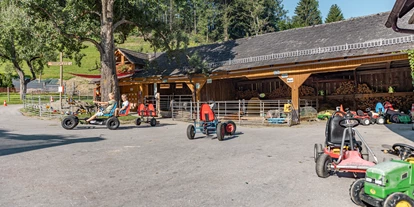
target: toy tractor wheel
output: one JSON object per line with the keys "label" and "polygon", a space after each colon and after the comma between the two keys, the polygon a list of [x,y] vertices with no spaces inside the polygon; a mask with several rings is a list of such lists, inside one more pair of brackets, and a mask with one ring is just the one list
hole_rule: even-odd
{"label": "toy tractor wheel", "polygon": [[351,184],[349,190],[349,194],[351,199],[356,205],[361,206],[367,206],[361,201],[360,194],[364,192],[364,183],[365,179],[363,178],[355,181]]}
{"label": "toy tractor wheel", "polygon": [[323,153],[322,149],[322,145],[320,144],[315,144],[314,147],[314,160],[316,164],[316,162],[318,157]]}
{"label": "toy tractor wheel", "polygon": [[78,118],[74,116],[68,116],[63,119],[61,124],[64,129],[70,130],[77,126],[77,125],[79,121],[75,120]]}
{"label": "toy tractor wheel", "polygon": [[156,119],[154,118],[153,117],[150,121],[150,126],[153,126],[151,127],[156,126]]}
{"label": "toy tractor wheel", "polygon": [[391,121],[395,123],[399,123],[400,121],[398,115],[399,114],[393,114],[390,118]]}
{"label": "toy tractor wheel", "polygon": [[232,121],[227,121],[226,124],[226,134],[229,135],[234,135],[236,131],[236,124]]}
{"label": "toy tractor wheel", "polygon": [[379,117],[376,119],[376,123],[378,124],[382,124],[381,125],[385,123],[385,121],[384,117]]}
{"label": "toy tractor wheel", "polygon": [[226,124],[224,123],[219,123],[217,126],[216,130],[217,138],[219,141],[223,141],[224,137],[226,133]]}
{"label": "toy tractor wheel", "polygon": [[371,124],[371,121],[367,118],[363,118],[361,121],[361,123],[365,126],[367,126]]}
{"label": "toy tractor wheel", "polygon": [[391,207],[402,206],[413,207],[414,205],[414,201],[407,195],[403,193],[397,192],[398,193],[394,193],[388,196],[384,202],[384,207]]}
{"label": "toy tractor wheel", "polygon": [[326,178],[330,176],[330,169],[329,164],[332,163],[332,158],[328,155],[324,153],[317,158],[316,165],[316,173],[319,177],[324,178]]}
{"label": "toy tractor wheel", "polygon": [[194,125],[188,125],[187,130],[187,138],[191,140],[193,140],[195,136],[195,129]]}
{"label": "toy tractor wheel", "polygon": [[135,125],[139,126],[141,123],[141,118],[137,118],[135,121]]}
{"label": "toy tractor wheel", "polygon": [[109,118],[106,122],[106,125],[108,129],[112,130],[116,130],[119,126],[120,125],[120,121],[115,117],[113,117]]}

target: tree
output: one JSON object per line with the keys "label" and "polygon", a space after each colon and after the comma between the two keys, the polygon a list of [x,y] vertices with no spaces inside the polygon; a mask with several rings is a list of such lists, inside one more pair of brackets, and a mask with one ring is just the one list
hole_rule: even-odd
{"label": "tree", "polygon": [[[46,61],[55,59],[56,55],[54,47],[55,43],[51,39],[54,35],[50,25],[44,22],[40,22],[30,18],[26,11],[12,2],[3,2],[0,6],[0,28],[0,62],[6,62],[11,63],[14,70],[18,75],[20,80],[20,99],[22,99],[26,93],[28,83],[36,78],[36,74],[41,72],[43,69]],[[31,76],[27,77],[24,67],[25,64],[28,68]]]}
{"label": "tree", "polygon": [[321,13],[319,9],[319,4],[318,0],[300,0],[300,1],[295,9],[295,15],[293,18],[293,23],[294,27],[302,27],[311,26],[319,24],[322,24],[322,20]]}
{"label": "tree", "polygon": [[337,4],[333,4],[330,8],[329,12],[326,19],[325,18],[325,23],[329,23],[333,22],[340,21],[344,20],[344,17],[341,10]]}

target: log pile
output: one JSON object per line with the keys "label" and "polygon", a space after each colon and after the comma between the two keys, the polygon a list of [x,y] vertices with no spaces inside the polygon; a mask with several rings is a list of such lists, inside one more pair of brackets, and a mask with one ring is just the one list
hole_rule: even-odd
{"label": "log pile", "polygon": [[354,92],[354,84],[351,82],[342,82],[339,87],[336,88],[334,94],[335,95],[345,95],[354,94],[355,90]]}
{"label": "log pile", "polygon": [[299,89],[299,95],[302,96],[314,96],[315,94],[315,89],[313,87],[305,86],[307,85],[302,85]]}
{"label": "log pile", "polygon": [[244,99],[248,100],[252,98],[253,97],[259,97],[259,93],[257,91],[253,90],[248,90],[244,91],[238,91],[237,94],[238,99]]}
{"label": "log pile", "polygon": [[373,92],[368,86],[367,84],[358,84],[357,90],[357,94],[372,94]]}
{"label": "log pile", "polygon": [[269,99],[282,98],[291,97],[291,88],[289,86],[285,85],[282,85],[284,86],[278,88],[274,90],[269,94],[268,93],[268,97]]}

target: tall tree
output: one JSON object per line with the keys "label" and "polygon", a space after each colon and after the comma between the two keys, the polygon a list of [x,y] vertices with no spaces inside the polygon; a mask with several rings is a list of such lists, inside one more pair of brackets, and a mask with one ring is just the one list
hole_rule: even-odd
{"label": "tall tree", "polygon": [[[26,92],[28,83],[36,78],[36,74],[41,73],[47,61],[55,59],[57,55],[54,47],[57,43],[56,33],[52,30],[51,25],[44,22],[37,21],[33,19],[27,14],[26,10],[22,9],[18,4],[12,1],[8,2],[5,1],[0,4],[0,30],[0,62],[6,62],[12,64],[12,67],[19,77],[20,81],[20,97],[22,100]],[[28,68],[29,74],[26,74],[25,66]]]}
{"label": "tall tree", "polygon": [[344,20],[344,17],[341,10],[337,4],[333,4],[330,8],[329,12],[325,20],[325,23],[329,23],[333,22],[340,21]]}
{"label": "tall tree", "polygon": [[87,41],[93,43],[100,54],[101,76],[100,84],[103,101],[108,100],[107,93],[114,92],[117,99],[119,99],[119,90],[116,72],[114,52],[115,47],[114,42],[114,31],[122,32],[126,37],[134,27],[138,27],[140,33],[146,40],[150,41],[155,50],[170,50],[176,48],[183,41],[173,41],[177,36],[175,32],[171,31],[173,26],[173,20],[174,4],[173,0],[168,0],[169,6],[167,8],[169,12],[164,18],[161,18],[160,8],[158,0],[136,0],[132,1],[122,0],[104,0],[88,1],[68,0],[64,1],[46,0],[23,0],[34,13],[38,19],[51,21],[58,32],[63,36],[81,42]]}
{"label": "tall tree", "polygon": [[319,4],[318,0],[300,0],[300,2],[298,2],[298,4],[295,9],[295,15],[293,18],[293,25],[296,27],[300,27],[311,26],[319,24],[322,24],[322,20],[321,13],[319,9]]}

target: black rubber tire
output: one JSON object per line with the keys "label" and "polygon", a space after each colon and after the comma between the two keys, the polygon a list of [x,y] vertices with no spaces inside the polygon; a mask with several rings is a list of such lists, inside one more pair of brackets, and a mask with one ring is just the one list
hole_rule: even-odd
{"label": "black rubber tire", "polygon": [[328,164],[332,163],[332,158],[328,155],[324,153],[323,152],[317,159],[315,167],[316,171],[316,174],[319,176],[317,177],[326,178],[330,176],[330,170],[328,166]]}
{"label": "black rubber tire", "polygon": [[153,117],[150,121],[150,126],[154,127],[155,125],[156,127],[156,119],[154,118]]}
{"label": "black rubber tire", "polygon": [[195,136],[195,129],[194,125],[188,125],[187,130],[187,137],[189,140],[193,140]]}
{"label": "black rubber tire", "polygon": [[318,157],[323,153],[322,146],[321,144],[315,144],[314,147],[314,160],[316,164],[316,162]]}
{"label": "black rubber tire", "polygon": [[69,116],[65,117],[62,121],[61,124],[64,129],[70,130],[77,126],[77,125],[79,121],[75,121],[77,120],[77,117],[73,116]]}
{"label": "black rubber tire", "polygon": [[120,125],[120,120],[119,122],[118,118],[114,117],[109,117],[111,118],[107,119],[106,124],[107,128],[111,130],[116,130]]}
{"label": "black rubber tire", "polygon": [[385,124],[385,118],[383,117],[379,117],[376,119],[376,123],[381,125],[384,124]]}
{"label": "black rubber tire", "polygon": [[394,123],[399,123],[400,121],[398,115],[399,114],[393,114],[392,116],[391,114],[390,121]]}
{"label": "black rubber tire", "polygon": [[361,120],[361,124],[365,126],[367,126],[371,124],[371,123],[370,119],[366,118],[364,118]]}
{"label": "black rubber tire", "polygon": [[360,196],[364,191],[364,184],[365,180],[364,177],[353,182],[350,186],[349,190],[349,194],[351,199],[356,205],[361,206],[366,206],[362,200],[361,202],[361,198]]}
{"label": "black rubber tire", "polygon": [[217,139],[220,141],[223,141],[224,137],[226,133],[226,127],[225,125],[227,124],[223,123],[218,123],[217,127],[216,128]]}
{"label": "black rubber tire", "polygon": [[400,202],[406,202],[412,206],[414,206],[414,201],[407,195],[403,193],[398,192],[390,195],[385,199],[383,206],[386,207],[393,207],[397,206]]}
{"label": "black rubber tire", "polygon": [[[229,135],[234,135],[236,131],[236,124],[232,121],[227,121],[226,124],[226,134]],[[230,132],[228,131],[231,127],[232,130]]]}
{"label": "black rubber tire", "polygon": [[141,126],[141,118],[137,118],[135,121],[135,125],[139,126],[140,124]]}

